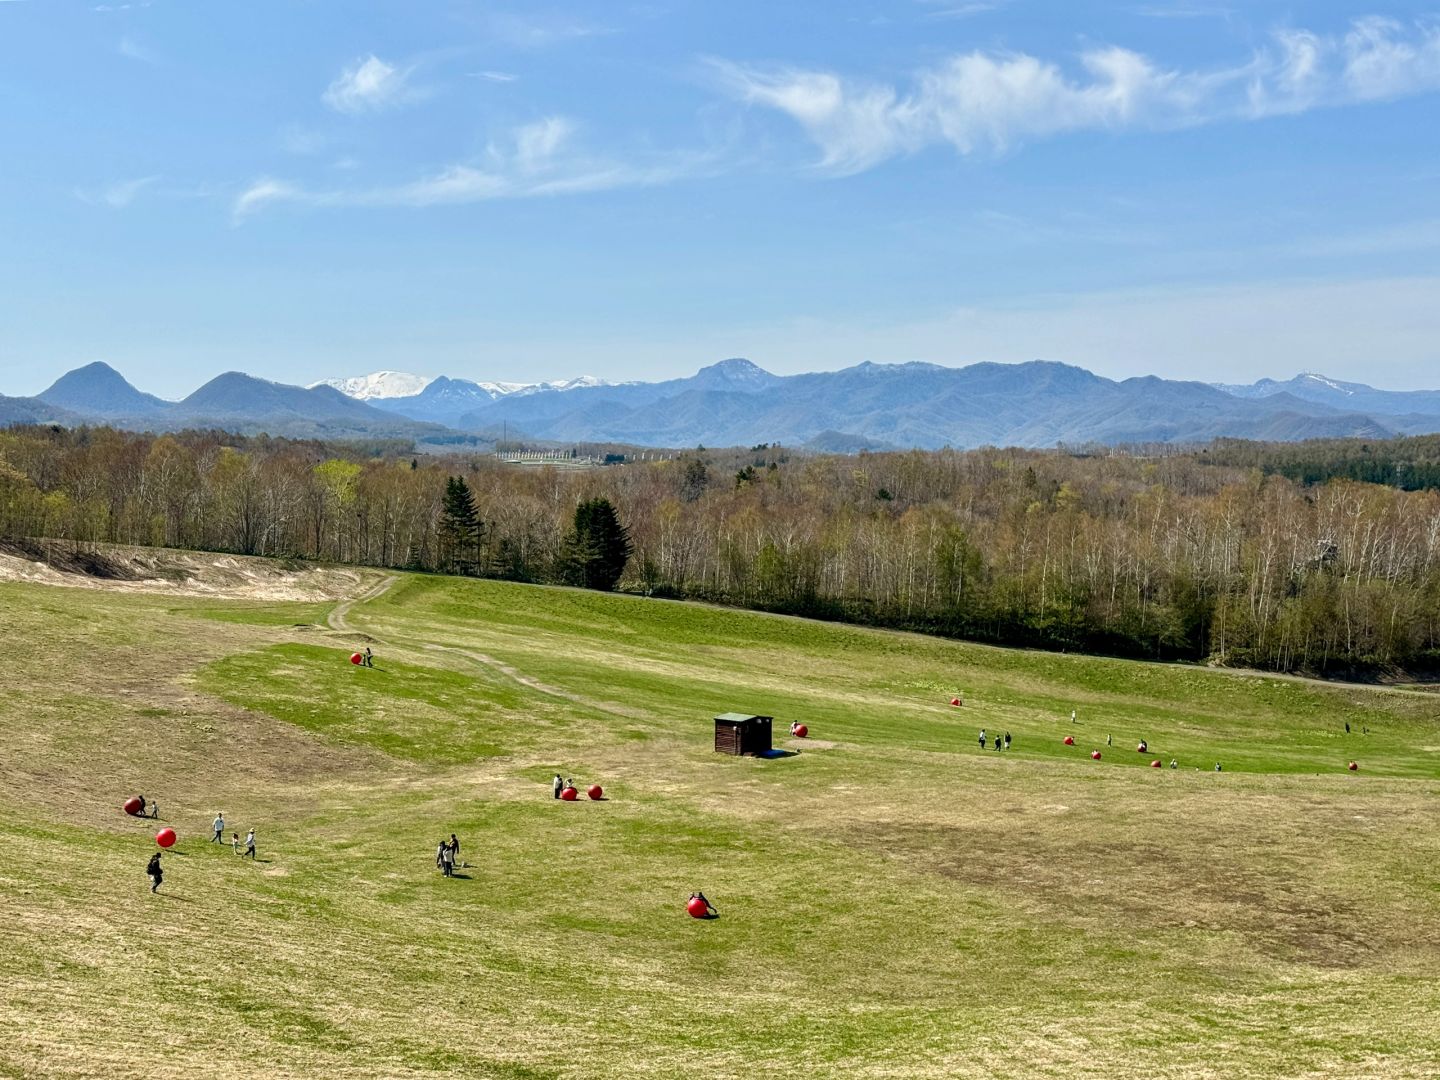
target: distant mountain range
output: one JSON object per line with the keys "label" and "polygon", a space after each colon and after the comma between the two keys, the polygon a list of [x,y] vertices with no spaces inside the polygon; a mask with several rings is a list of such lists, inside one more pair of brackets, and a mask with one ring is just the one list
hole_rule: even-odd
{"label": "distant mountain range", "polygon": [[298,388],[232,372],[212,380],[179,403],[140,392],[103,362],[68,373],[36,398],[0,398],[0,423],[101,423],[156,430],[209,426],[242,432],[325,438],[397,437],[445,443],[462,433],[552,442],[595,442],[668,447],[773,443],[837,452],[871,449],[984,445],[1051,446],[1061,443],[1201,442],[1224,436],[1268,440],[1440,433],[1440,391],[1386,391],[1306,373],[1284,383],[1266,379],[1243,387],[1145,377],[1114,381],[1063,363],[977,364],[957,369],[922,363],[860,365],[837,371],[779,377],[744,359],[729,359],[682,379],[611,384],[589,377],[564,382],[523,384],[425,377],[390,371]]}

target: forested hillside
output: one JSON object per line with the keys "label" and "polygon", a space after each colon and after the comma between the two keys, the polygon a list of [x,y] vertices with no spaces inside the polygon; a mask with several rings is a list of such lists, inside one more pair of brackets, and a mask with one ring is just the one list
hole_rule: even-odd
{"label": "forested hillside", "polygon": [[[1295,449],[1295,463],[1331,456],[1336,478],[1312,485],[1283,475],[1293,463],[1273,446],[1234,443],[1191,453],[1090,455],[993,449],[793,458],[780,448],[690,453],[675,460],[585,471],[523,470],[483,458],[414,458],[395,447],[354,447],[198,433],[159,436],[35,427],[0,431],[0,537],[147,544],[487,575],[536,582],[564,581],[567,538],[579,502],[602,496],[615,504],[635,546],[620,588],[990,641],[1326,673],[1440,672],[1440,492],[1346,480],[1350,443]],[[440,529],[449,480],[458,475],[467,481],[481,525],[472,552],[457,560]]]}

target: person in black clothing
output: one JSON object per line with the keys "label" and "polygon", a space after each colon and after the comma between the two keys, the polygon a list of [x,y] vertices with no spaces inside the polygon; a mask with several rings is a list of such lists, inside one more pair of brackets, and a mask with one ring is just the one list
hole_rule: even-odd
{"label": "person in black clothing", "polygon": [[161,852],[156,852],[151,857],[147,866],[147,875],[151,882],[151,889],[152,893],[156,892],[163,880],[163,876],[161,866]]}
{"label": "person in black clothing", "polygon": [[718,910],[713,907],[702,892],[691,893],[690,900],[699,899],[706,904],[706,910],[707,914],[718,915]]}
{"label": "person in black clothing", "polygon": [[1012,740],[1011,734],[1006,730],[1004,737],[1004,747],[1007,752],[1010,748]]}

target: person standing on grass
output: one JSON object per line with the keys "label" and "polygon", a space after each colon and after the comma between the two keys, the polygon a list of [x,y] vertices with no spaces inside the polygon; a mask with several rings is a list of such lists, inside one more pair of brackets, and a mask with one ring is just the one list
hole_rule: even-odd
{"label": "person standing on grass", "polygon": [[368,644],[363,651],[363,666],[369,668],[373,668],[373,654]]}
{"label": "person standing on grass", "polygon": [[458,864],[459,862],[460,843],[456,834],[452,833],[450,837],[449,845],[452,858],[452,862]]}
{"label": "person standing on grass", "polygon": [[985,729],[981,728],[979,732],[979,745],[982,750],[986,748],[987,742],[987,737]]}
{"label": "person standing on grass", "polygon": [[448,877],[453,876],[454,858],[454,854],[448,844],[442,842],[440,850],[441,869],[444,875]]}
{"label": "person standing on grass", "polygon": [[448,849],[446,843],[443,839],[437,847],[436,856],[436,863],[437,869],[444,870],[444,863],[445,855]]}
{"label": "person standing on grass", "polygon": [[1077,723],[1077,711],[1072,708],[1071,719],[1072,724]]}
{"label": "person standing on grass", "polygon": [[252,826],[248,831],[245,844],[246,848],[243,857],[247,855],[254,860],[256,859],[256,849],[255,830]]}
{"label": "person standing on grass", "polygon": [[564,787],[564,780],[561,775],[557,773],[554,777],[552,785],[553,797],[558,800],[561,796],[561,793]]}
{"label": "person standing on grass", "polygon": [[158,819],[158,803],[152,799],[149,804],[149,816],[153,819]]}
{"label": "person standing on grass", "polygon": [[223,811],[217,811],[217,815],[212,824],[213,831],[212,842],[219,843],[223,842],[222,836],[225,825],[223,817]]}
{"label": "person standing on grass", "polygon": [[1112,738],[1111,734],[1107,733],[1107,738],[1106,743],[1107,747],[1112,747]]}
{"label": "person standing on grass", "polygon": [[1010,748],[1012,740],[1011,734],[1006,730],[1004,737],[1004,747],[1007,752]]}
{"label": "person standing on grass", "polygon": [[161,852],[156,852],[150,857],[146,873],[150,880],[152,893],[157,891],[163,879],[161,864]]}
{"label": "person standing on grass", "polygon": [[237,857],[240,853],[239,838],[238,832],[232,832],[232,850]]}

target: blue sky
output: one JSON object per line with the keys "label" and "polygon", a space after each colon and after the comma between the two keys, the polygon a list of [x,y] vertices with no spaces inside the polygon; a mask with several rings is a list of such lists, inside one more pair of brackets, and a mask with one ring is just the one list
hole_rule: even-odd
{"label": "blue sky", "polygon": [[1116,378],[1143,373],[1231,382],[1312,370],[1398,389],[1440,384],[1440,5],[1139,0],[1083,4],[1042,0],[832,0],[552,4],[470,0],[253,0],[249,2],[0,0],[0,394],[36,393],[67,368],[104,358],[148,391],[176,397],[229,368],[295,383],[386,368],[489,379],[670,377],[736,354],[783,373],[875,362],[1067,360]]}

